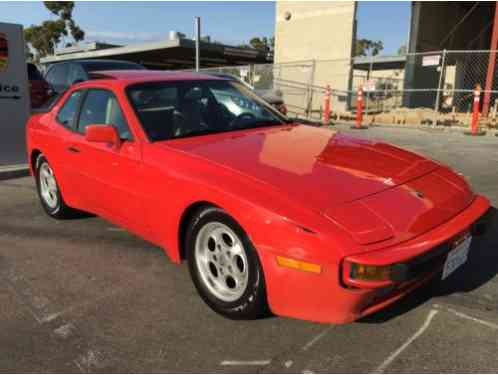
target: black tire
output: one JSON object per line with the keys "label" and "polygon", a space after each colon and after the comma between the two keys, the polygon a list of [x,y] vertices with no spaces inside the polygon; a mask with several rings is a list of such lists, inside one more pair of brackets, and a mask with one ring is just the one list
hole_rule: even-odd
{"label": "black tire", "polygon": [[36,159],[35,170],[35,177],[38,196],[40,200],[42,206],[45,212],[51,217],[58,220],[74,218],[80,215],[82,211],[79,211],[68,206],[65,202],[60,191],[55,175],[54,176],[56,191],[54,195],[56,199],[56,204],[52,206],[48,204],[46,200],[42,195],[42,184],[40,174],[41,171],[44,166],[48,166],[51,169],[50,165],[47,160],[42,154]]}
{"label": "black tire", "polygon": [[[190,274],[193,282],[199,294],[204,301],[211,309],[227,318],[235,320],[252,320],[267,317],[270,313],[267,302],[266,289],[263,271],[256,251],[250,240],[244,231],[238,223],[222,209],[214,207],[204,207],[195,214],[186,232],[185,245]],[[227,302],[221,299],[211,292],[200,274],[198,263],[196,259],[196,253],[195,249],[197,238],[201,229],[209,223],[221,223],[227,226],[236,234],[243,246],[247,261],[248,279],[244,292],[237,300]]]}

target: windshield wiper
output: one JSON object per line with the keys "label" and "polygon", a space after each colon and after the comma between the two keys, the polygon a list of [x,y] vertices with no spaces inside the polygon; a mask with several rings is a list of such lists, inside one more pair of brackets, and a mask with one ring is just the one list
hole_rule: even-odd
{"label": "windshield wiper", "polygon": [[287,123],[282,121],[276,120],[259,120],[261,121],[254,122],[250,124],[245,125],[234,128],[234,130],[239,130],[255,128],[280,125],[284,125]]}
{"label": "windshield wiper", "polygon": [[193,136],[204,135],[217,133],[225,131],[224,130],[208,128],[206,129],[198,129],[192,130],[177,136],[174,136],[170,139],[175,139]]}
{"label": "windshield wiper", "polygon": [[171,137],[170,139],[176,139],[194,136],[206,135],[211,134],[227,132],[239,130],[242,130],[263,127],[280,125],[284,125],[287,123],[282,121],[274,120],[262,120],[243,126],[231,128],[215,129],[210,128],[204,129],[195,129],[187,132],[180,135]]}

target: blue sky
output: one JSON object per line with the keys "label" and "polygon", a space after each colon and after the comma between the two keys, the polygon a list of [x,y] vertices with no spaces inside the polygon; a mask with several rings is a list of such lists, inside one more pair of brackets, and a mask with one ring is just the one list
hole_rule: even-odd
{"label": "blue sky", "polygon": [[358,27],[358,37],[376,40],[382,40],[384,43],[384,54],[389,53],[396,53],[399,47],[407,42],[409,27],[411,2],[389,1],[373,1],[369,2],[359,2],[357,11]]}
{"label": "blue sky", "polygon": [[[74,17],[76,21],[86,32],[86,39],[90,41],[98,40],[122,44],[158,40],[167,37],[169,30],[181,31],[191,38],[193,31],[193,16],[200,15],[203,21],[203,34],[210,34],[212,38],[228,44],[237,44],[248,41],[252,36],[266,36],[274,34],[275,2],[181,2],[76,2]],[[408,29],[410,2],[360,2],[358,9],[358,36],[384,41],[385,53],[393,53],[406,40]],[[8,2],[0,1],[0,22],[20,23],[26,26],[40,23],[51,16],[41,2]]]}

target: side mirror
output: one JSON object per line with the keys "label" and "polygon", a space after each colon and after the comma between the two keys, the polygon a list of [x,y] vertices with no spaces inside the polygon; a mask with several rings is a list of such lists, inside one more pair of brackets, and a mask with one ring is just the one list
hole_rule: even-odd
{"label": "side mirror", "polygon": [[87,125],[85,133],[85,139],[89,142],[106,143],[110,145],[115,149],[119,148],[121,144],[120,136],[117,130],[114,126],[110,125],[101,125],[95,124],[93,125]]}

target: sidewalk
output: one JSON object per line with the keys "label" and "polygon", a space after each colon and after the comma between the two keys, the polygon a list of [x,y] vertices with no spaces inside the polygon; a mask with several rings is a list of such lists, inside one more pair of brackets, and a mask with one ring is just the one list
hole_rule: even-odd
{"label": "sidewalk", "polygon": [[19,164],[15,165],[11,165],[1,166],[0,164],[0,181],[15,178],[27,176],[29,175],[29,168],[28,164]]}

